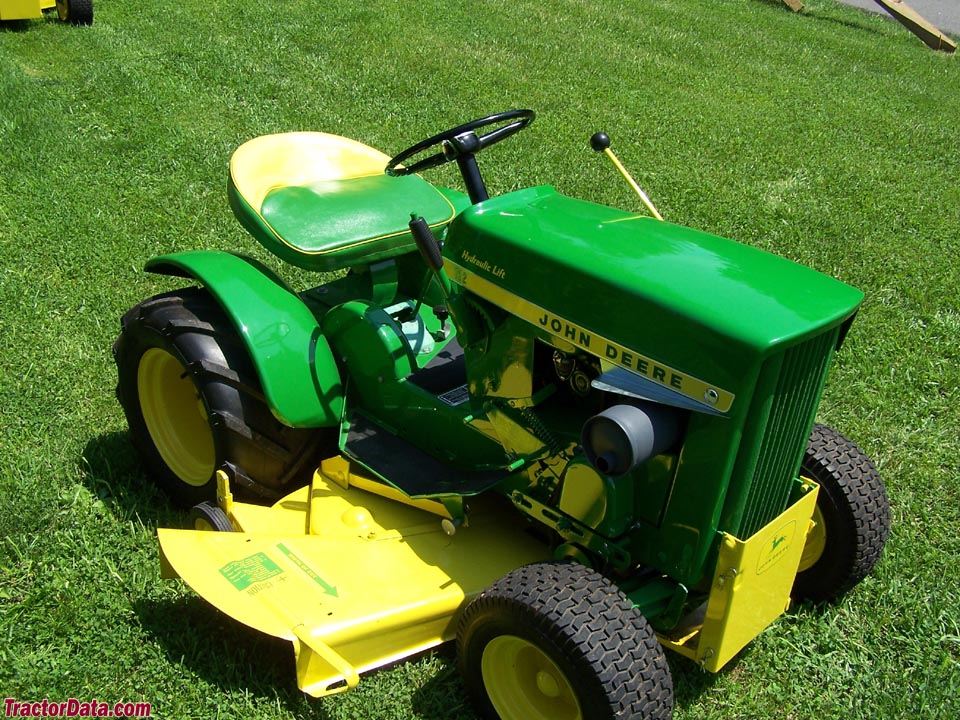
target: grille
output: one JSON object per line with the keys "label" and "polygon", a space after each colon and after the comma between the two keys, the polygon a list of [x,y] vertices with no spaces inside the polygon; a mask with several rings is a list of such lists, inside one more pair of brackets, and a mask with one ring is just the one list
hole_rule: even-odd
{"label": "grille", "polygon": [[739,529],[739,538],[748,538],[786,509],[794,479],[797,474],[826,377],[826,371],[836,343],[838,330],[833,330],[791,348],[767,361],[762,371],[759,389],[773,386],[772,393],[760,392],[754,402],[755,417],[767,418],[755,426],[752,438],[746,438],[742,449],[750,448],[749,456],[757,458],[746,473],[744,488],[749,488]]}

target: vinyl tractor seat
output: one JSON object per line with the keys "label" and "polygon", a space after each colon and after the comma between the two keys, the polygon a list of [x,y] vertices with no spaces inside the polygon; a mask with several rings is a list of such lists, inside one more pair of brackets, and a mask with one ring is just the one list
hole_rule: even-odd
{"label": "vinyl tractor seat", "polygon": [[344,137],[318,132],[295,132],[257,137],[241,145],[231,157],[228,191],[231,208],[243,226],[264,246],[286,262],[311,271],[332,271],[362,263],[373,262],[416,250],[408,228],[411,212],[423,216],[432,228],[442,227],[470,202],[461,192],[436,188],[418,175],[392,177],[383,173],[389,157],[371,147]]}

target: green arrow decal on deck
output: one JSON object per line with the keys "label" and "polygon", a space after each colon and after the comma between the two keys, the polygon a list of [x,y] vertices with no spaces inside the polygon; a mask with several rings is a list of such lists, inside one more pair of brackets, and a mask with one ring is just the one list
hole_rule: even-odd
{"label": "green arrow decal on deck", "polygon": [[315,582],[322,587],[325,593],[338,598],[338,592],[336,587],[331,585],[318,575],[313,569],[308,566],[306,562],[286,547],[283,543],[278,543],[277,548],[283,553],[302,571]]}

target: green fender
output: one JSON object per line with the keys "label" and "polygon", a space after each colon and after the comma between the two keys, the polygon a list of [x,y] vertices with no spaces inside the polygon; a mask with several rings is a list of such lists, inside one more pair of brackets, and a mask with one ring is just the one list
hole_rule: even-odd
{"label": "green fender", "polygon": [[278,420],[292,427],[327,427],[339,424],[343,409],[343,392],[340,377],[330,348],[315,317],[291,288],[264,265],[248,257],[216,250],[185,252],[156,257],[147,262],[145,269],[150,272],[197,279],[208,289],[228,314],[239,331],[253,360],[269,406]]}

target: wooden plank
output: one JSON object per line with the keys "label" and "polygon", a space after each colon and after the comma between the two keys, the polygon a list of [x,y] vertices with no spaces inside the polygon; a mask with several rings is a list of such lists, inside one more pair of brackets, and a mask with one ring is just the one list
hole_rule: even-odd
{"label": "wooden plank", "polygon": [[951,53],[956,51],[957,44],[924,18],[906,3],[901,0],[873,0],[879,5],[886,9],[892,16],[906,27],[932,49]]}
{"label": "wooden plank", "polygon": [[803,3],[798,0],[783,0],[785,4],[787,4],[794,12],[798,12],[800,10],[804,8]]}

